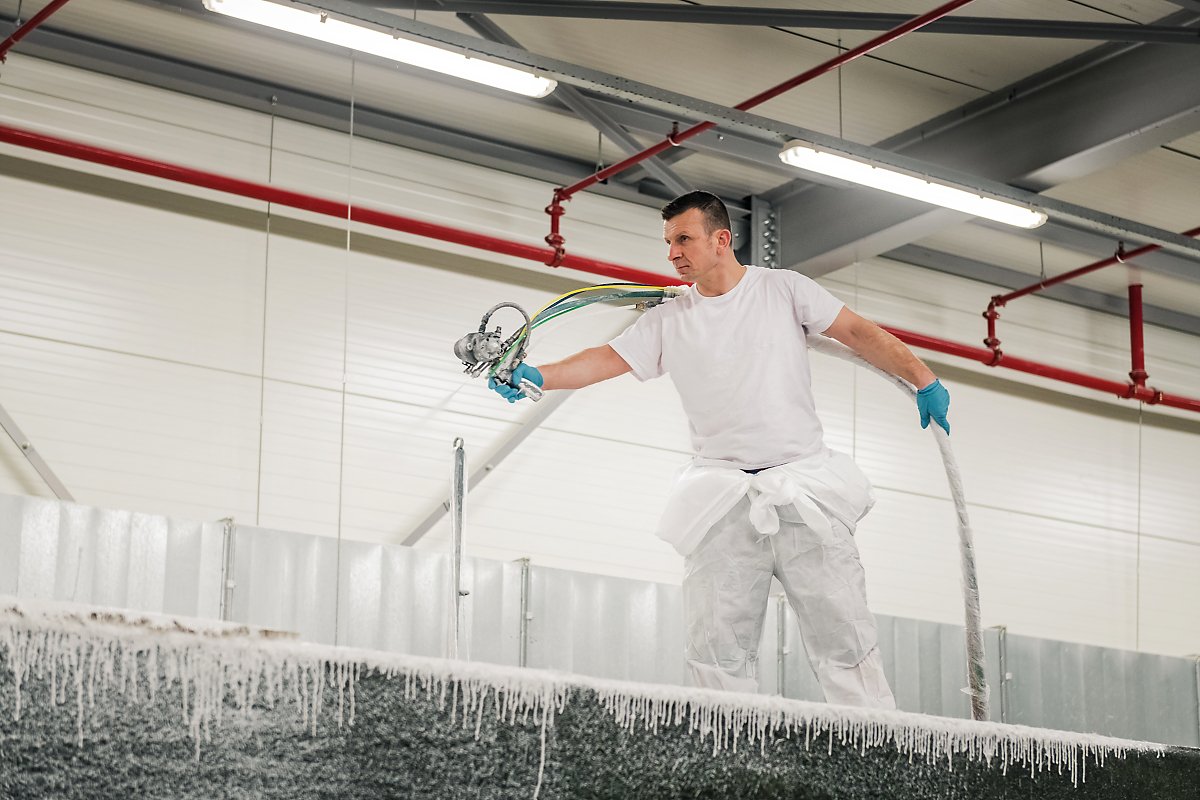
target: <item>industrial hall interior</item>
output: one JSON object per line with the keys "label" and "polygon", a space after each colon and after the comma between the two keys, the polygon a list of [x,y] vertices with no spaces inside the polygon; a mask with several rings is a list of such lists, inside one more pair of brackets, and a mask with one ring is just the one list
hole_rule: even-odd
{"label": "industrial hall interior", "polygon": [[0,798],[220,797],[465,798],[1200,798],[1200,0],[106,0],[0,0],[0,443]]}

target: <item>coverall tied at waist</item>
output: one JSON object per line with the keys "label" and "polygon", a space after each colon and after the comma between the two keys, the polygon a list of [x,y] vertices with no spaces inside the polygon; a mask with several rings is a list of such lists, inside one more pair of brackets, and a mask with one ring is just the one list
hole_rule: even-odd
{"label": "coverall tied at waist", "polygon": [[744,497],[749,497],[751,505],[750,520],[755,530],[767,536],[778,533],[781,519],[791,522],[803,522],[821,531],[829,530],[832,521],[837,521],[853,532],[857,523],[872,507],[875,500],[868,480],[849,456],[827,449],[812,456],[750,474],[728,462],[698,457],[680,471],[656,533],[685,557],[693,552],[716,522],[724,516]]}
{"label": "coverall tied at waist", "polygon": [[849,457],[826,449],[814,456],[750,474],[731,464],[697,458],[680,473],[657,532],[685,557],[684,608],[687,624],[687,661],[694,682],[701,687],[757,692],[757,658],[772,575],[779,579],[799,620],[806,651],[828,702],[894,709],[894,701],[883,674],[874,619],[867,606],[864,575],[852,534],[857,523],[874,504],[870,483]]}

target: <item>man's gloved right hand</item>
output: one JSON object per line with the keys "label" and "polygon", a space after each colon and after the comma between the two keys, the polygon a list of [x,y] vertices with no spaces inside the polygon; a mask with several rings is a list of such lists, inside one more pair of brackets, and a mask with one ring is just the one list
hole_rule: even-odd
{"label": "man's gloved right hand", "polygon": [[522,362],[513,371],[508,383],[501,382],[495,377],[489,378],[488,383],[489,388],[501,395],[510,403],[514,403],[526,395],[522,394],[519,387],[522,380],[528,380],[540,387],[544,385],[544,380],[540,372],[534,367]]}

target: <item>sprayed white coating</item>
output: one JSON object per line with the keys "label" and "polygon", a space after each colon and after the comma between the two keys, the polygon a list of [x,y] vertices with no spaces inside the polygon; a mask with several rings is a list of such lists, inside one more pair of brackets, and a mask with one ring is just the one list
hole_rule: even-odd
{"label": "sprayed white coating", "polygon": [[83,743],[88,711],[113,694],[129,704],[151,699],[168,684],[181,687],[180,723],[190,729],[198,757],[202,743],[229,712],[247,714],[253,703],[292,704],[301,723],[315,736],[321,724],[354,725],[356,683],[363,675],[377,674],[396,681],[406,698],[431,697],[455,721],[479,736],[485,714],[501,722],[539,725],[542,750],[537,785],[542,783],[548,727],[569,702],[587,702],[579,690],[588,690],[621,728],[652,732],[681,727],[711,743],[714,751],[756,745],[765,755],[768,743],[785,738],[803,742],[807,748],[850,746],[860,750],[888,746],[910,758],[953,767],[956,758],[1028,770],[1068,772],[1074,781],[1084,780],[1087,760],[1097,765],[1132,752],[1164,754],[1164,745],[1094,735],[806,702],[766,696],[595,679],[547,671],[427,658],[310,644],[228,624],[0,598],[0,654],[12,672],[12,685],[0,689],[0,711],[20,720],[26,685],[39,680],[57,705],[73,705],[77,723],[77,742]]}

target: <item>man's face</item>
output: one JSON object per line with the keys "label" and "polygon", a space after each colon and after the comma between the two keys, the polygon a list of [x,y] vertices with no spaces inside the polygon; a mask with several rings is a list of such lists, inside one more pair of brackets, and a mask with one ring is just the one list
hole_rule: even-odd
{"label": "man's face", "polygon": [[709,234],[705,228],[703,213],[698,209],[691,209],[664,221],[664,238],[668,245],[668,258],[683,281],[700,282],[716,267],[728,244],[729,231],[719,230]]}

